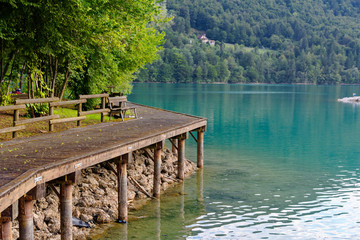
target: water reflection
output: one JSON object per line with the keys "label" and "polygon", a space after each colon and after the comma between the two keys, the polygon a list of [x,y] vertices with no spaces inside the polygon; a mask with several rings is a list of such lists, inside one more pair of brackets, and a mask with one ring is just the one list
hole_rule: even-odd
{"label": "water reflection", "polygon": [[192,229],[186,226],[196,223],[196,218],[200,215],[205,214],[205,206],[203,197],[204,191],[203,174],[203,170],[199,170],[194,177],[183,182],[178,183],[175,187],[161,196],[161,199],[155,199],[138,211],[131,211],[128,224],[121,225],[117,224],[112,226],[105,235],[96,239],[119,239],[123,240],[132,239],[175,239],[184,238],[187,236],[192,234]]}
{"label": "water reflection", "polygon": [[157,219],[157,225],[156,230],[157,228],[157,239],[161,240],[161,212],[160,199],[153,200],[155,201],[155,212]]}
{"label": "water reflection", "polygon": [[187,239],[266,239],[322,239],[326,238],[335,239],[357,239],[358,232],[360,229],[360,179],[357,173],[353,171],[341,171],[341,174],[335,179],[330,179],[324,184],[320,184],[310,192],[304,194],[304,201],[297,202],[294,196],[288,198],[278,195],[272,197],[281,199],[285,204],[274,205],[272,199],[262,197],[260,193],[253,196],[259,201],[253,201],[253,205],[249,205],[242,201],[238,201],[238,205],[229,205],[222,202],[212,202],[208,204],[214,209],[197,218],[197,223],[187,226],[193,230],[193,236],[189,236]]}

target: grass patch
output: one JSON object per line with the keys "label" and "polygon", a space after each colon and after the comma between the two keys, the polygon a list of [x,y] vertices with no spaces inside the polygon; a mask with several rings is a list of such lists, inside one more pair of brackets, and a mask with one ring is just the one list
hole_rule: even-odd
{"label": "grass patch", "polygon": [[54,114],[60,115],[59,116],[60,118],[64,118],[77,117],[77,110],[66,108],[58,108],[54,109]]}
{"label": "grass patch", "polygon": [[[68,108],[57,108],[55,109],[54,110],[54,114],[60,115],[59,116],[60,118],[64,118],[77,117],[77,110],[72,109]],[[86,115],[86,119],[82,121],[85,121],[83,122],[95,120],[96,121],[101,121],[101,114],[97,113],[99,114],[94,114]],[[108,119],[109,118],[105,119],[108,120]],[[113,121],[113,118],[112,119]]]}

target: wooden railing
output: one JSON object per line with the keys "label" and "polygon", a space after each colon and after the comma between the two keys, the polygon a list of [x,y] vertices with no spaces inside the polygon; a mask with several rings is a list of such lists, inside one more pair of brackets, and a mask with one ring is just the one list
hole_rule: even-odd
{"label": "wooden railing", "polygon": [[[101,122],[104,122],[106,114],[107,116],[110,110],[106,108],[106,98],[110,97],[109,96],[109,94],[107,94],[103,93],[105,94],[86,95],[79,95],[79,99],[82,100],[90,99],[95,98],[101,98],[101,104],[100,109],[93,110],[87,111],[82,111],[82,106],[83,105],[79,104],[78,109],[78,116],[85,116],[91,114],[101,113]],[[82,125],[81,124],[81,121],[78,121],[78,126]]]}
{"label": "wooden railing", "polygon": [[[14,126],[0,129],[0,134],[12,132],[12,136],[14,139],[17,135],[17,131],[20,131],[26,129],[26,124],[29,124],[41,121],[49,121],[49,131],[54,131],[54,125],[60,123],[70,122],[77,121],[77,126],[81,126],[81,121],[86,119],[86,115],[101,113],[101,122],[105,122],[105,116],[108,115],[110,110],[106,106],[106,100],[109,96],[109,94],[95,94],[93,95],[80,95],[78,100],[63,101],[59,101],[59,98],[52,98],[30,99],[15,99],[15,105],[4,106],[0,106],[0,112],[9,111],[13,111],[13,125]],[[49,104],[49,112],[47,116],[37,117],[32,118],[28,119],[20,120],[19,117],[20,110],[27,108],[26,104],[41,104]],[[77,110],[77,117],[59,118],[59,115],[54,114],[54,107],[65,106],[68,105],[78,105]],[[82,111],[82,104],[87,102],[87,100],[92,98],[101,98],[101,104],[100,109],[91,110],[87,111]]]}

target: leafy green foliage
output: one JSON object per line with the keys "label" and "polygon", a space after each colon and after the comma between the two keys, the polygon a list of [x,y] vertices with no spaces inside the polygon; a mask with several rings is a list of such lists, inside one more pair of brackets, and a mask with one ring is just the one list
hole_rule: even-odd
{"label": "leafy green foliage", "polygon": [[[360,27],[358,23],[360,19],[360,6],[357,0],[333,0],[329,1],[317,0],[312,1],[288,0],[241,1],[231,0],[167,0],[168,12],[175,16],[173,24],[166,29],[166,42],[160,60],[140,71],[138,81],[205,82],[254,82],[277,83],[302,83],[323,84],[360,83]],[[198,43],[197,36],[204,32],[208,38],[216,41],[216,47]],[[167,73],[160,73],[165,66]],[[180,74],[174,71],[183,71]]]}
{"label": "leafy green foliage", "polygon": [[39,117],[47,115],[49,112],[49,108],[48,104],[43,104],[39,103],[37,104],[26,104],[26,113],[27,117],[31,117],[31,118],[35,117]]}
{"label": "leafy green foliage", "polygon": [[118,91],[129,92],[131,88],[130,84],[133,78],[133,74],[137,69],[145,64],[154,60],[157,56],[158,47],[163,41],[164,33],[159,32],[154,26],[167,20],[161,16],[161,1],[143,0],[134,1],[70,0],[63,1],[45,0],[36,1],[18,0],[5,0],[0,2],[0,86],[3,86],[0,96],[5,95],[14,87],[19,87],[28,92],[29,96],[33,98],[38,94],[46,96],[57,96],[62,98],[67,88],[69,97],[76,97],[80,94],[100,93],[106,90],[108,85],[115,85]]}

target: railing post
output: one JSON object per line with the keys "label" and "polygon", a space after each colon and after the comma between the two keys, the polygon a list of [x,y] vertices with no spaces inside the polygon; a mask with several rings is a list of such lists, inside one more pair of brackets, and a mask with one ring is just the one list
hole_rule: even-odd
{"label": "railing post", "polygon": [[118,222],[121,223],[126,223],[127,221],[128,214],[127,191],[127,164],[130,159],[131,159],[131,152],[121,156],[117,159],[118,191]]}
{"label": "railing post", "polygon": [[[14,110],[13,120],[13,124],[14,128],[16,126],[15,122],[19,120],[19,109],[15,109],[17,110]],[[15,131],[13,133],[12,131],[12,136],[14,139],[17,135],[17,132]]]}
{"label": "railing post", "polygon": [[60,192],[60,208],[61,234],[61,240],[72,240],[72,181],[67,181],[69,180],[65,179],[65,182],[61,183]]}
{"label": "railing post", "polygon": [[[106,98],[104,97],[102,97],[101,100],[101,108],[104,109],[105,109]],[[101,114],[101,122],[104,122],[105,118],[105,114],[103,111]]]}
{"label": "railing post", "polygon": [[161,184],[161,152],[163,145],[163,143],[161,142],[154,144],[154,170],[153,189],[153,196],[157,198],[161,197],[160,196]]}
{"label": "railing post", "polygon": [[[78,117],[82,116],[81,115],[82,107],[82,103],[79,103],[78,106]],[[81,120],[78,120],[77,122],[77,126],[81,126]]]}
{"label": "railing post", "polygon": [[[51,106],[51,102],[49,102],[49,116],[55,115],[54,114],[54,108],[55,107]],[[49,130],[50,132],[54,130],[54,126],[55,125],[51,124],[51,120],[49,120]]]}
{"label": "railing post", "polygon": [[24,196],[19,199],[19,214],[18,218],[19,222],[19,235],[20,240],[32,240],[34,239],[34,235],[33,214],[33,204],[32,197],[30,196]]}

